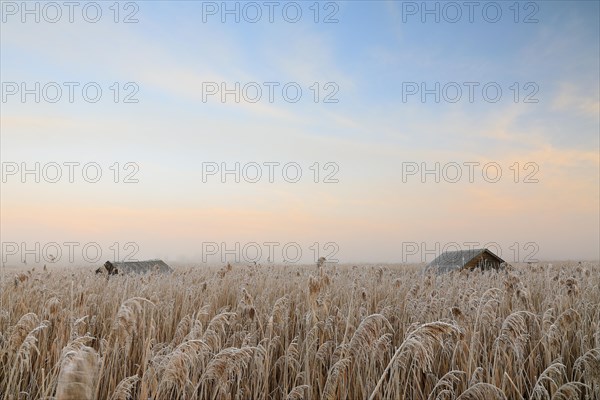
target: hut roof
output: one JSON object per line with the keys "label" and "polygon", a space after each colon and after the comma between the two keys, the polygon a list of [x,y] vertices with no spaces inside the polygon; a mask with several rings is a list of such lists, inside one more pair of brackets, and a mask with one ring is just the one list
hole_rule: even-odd
{"label": "hut roof", "polygon": [[144,273],[156,271],[163,273],[169,273],[173,271],[173,269],[163,261],[158,259],[153,260],[141,261],[113,262],[110,263],[113,267],[118,269],[119,273]]}
{"label": "hut roof", "polygon": [[482,248],[480,249],[473,249],[453,251],[448,251],[441,254],[426,266],[426,272],[433,269],[439,272],[447,272],[463,268],[467,266],[476,266],[478,261],[484,259],[491,260],[499,265],[505,261],[486,248]]}

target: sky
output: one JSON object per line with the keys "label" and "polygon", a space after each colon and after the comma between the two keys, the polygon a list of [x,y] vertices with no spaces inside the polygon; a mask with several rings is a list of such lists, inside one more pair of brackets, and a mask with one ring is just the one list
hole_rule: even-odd
{"label": "sky", "polygon": [[161,258],[181,263],[312,263],[322,256],[333,262],[429,262],[442,251],[487,246],[509,262],[600,259],[600,7],[597,1],[404,2],[400,1],[266,2],[139,1],[135,2],[1,2],[0,70],[2,85],[0,151],[2,170],[0,209],[3,264],[98,264],[108,260]]}

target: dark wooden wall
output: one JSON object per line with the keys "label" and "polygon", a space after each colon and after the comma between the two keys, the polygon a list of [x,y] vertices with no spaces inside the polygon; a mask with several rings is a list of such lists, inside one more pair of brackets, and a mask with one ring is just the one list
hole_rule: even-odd
{"label": "dark wooden wall", "polygon": [[479,267],[483,269],[496,269],[500,268],[500,262],[490,254],[485,252],[475,258],[465,265],[465,268],[470,269],[478,268]]}

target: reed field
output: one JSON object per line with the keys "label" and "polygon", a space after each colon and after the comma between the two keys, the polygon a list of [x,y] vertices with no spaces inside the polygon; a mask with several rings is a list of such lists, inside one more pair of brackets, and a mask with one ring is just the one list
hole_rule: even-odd
{"label": "reed field", "polygon": [[461,399],[600,399],[600,265],[596,263],[561,263],[511,266],[503,272],[457,272],[441,275],[423,275],[421,266],[371,265],[272,266],[176,267],[174,273],[121,276],[96,275],[91,268],[4,269],[0,297],[0,399],[12,399],[160,399]]}

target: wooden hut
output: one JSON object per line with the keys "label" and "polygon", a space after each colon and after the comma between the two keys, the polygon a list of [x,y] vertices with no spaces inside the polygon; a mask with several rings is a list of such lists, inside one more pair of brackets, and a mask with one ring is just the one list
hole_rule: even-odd
{"label": "wooden hut", "polygon": [[426,266],[425,272],[432,272],[443,273],[462,269],[472,270],[476,269],[487,270],[493,269],[498,270],[505,261],[486,248],[482,249],[475,249],[452,251],[445,252],[441,254]]}
{"label": "wooden hut", "polygon": [[[104,268],[109,275],[122,274],[158,272],[163,273],[170,273],[174,270],[163,261],[156,259],[157,260],[138,261],[114,262],[106,261]],[[96,272],[103,272],[100,267]]]}

